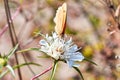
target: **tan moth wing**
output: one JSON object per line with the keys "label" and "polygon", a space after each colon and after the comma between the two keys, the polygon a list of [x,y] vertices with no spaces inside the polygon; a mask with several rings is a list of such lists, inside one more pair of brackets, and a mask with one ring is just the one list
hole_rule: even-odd
{"label": "tan moth wing", "polygon": [[66,23],[66,18],[67,8],[67,4],[65,3],[60,7],[58,9],[56,15],[54,19],[54,21],[56,25],[55,27],[55,31],[59,36],[63,36],[65,31]]}

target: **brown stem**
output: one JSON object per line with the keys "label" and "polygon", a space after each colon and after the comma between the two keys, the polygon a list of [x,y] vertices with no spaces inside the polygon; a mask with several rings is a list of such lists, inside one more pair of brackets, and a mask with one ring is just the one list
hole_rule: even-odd
{"label": "brown stem", "polygon": [[[7,18],[7,20],[9,28],[9,32],[10,34],[13,47],[18,43],[17,41],[17,37],[15,33],[14,27],[11,16],[9,7],[8,0],[4,0],[5,10]],[[22,80],[22,77],[21,72],[19,67],[18,70],[19,80]],[[15,57],[17,65],[19,64],[18,57],[16,53],[15,52]]]}

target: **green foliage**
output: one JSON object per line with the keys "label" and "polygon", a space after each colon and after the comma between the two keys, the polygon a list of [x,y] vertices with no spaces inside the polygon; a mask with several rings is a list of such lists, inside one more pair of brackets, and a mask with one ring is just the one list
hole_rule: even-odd
{"label": "green foliage", "polygon": [[[31,65],[42,66],[40,65],[39,64],[30,62],[31,63],[25,63],[18,65],[17,65],[13,67],[12,67],[8,64],[7,63],[10,57],[14,54],[17,49],[19,45],[17,44],[9,53],[9,54],[4,56],[0,56],[0,74],[1,72],[0,77],[1,78],[9,72],[11,72],[14,77],[15,77],[14,69],[16,69],[23,66],[27,65]],[[4,69],[6,66],[7,70],[3,71],[3,67]],[[36,48],[32,48],[32,50],[36,50]]]}
{"label": "green foliage", "polygon": [[35,30],[34,28],[31,34],[32,37],[35,37],[39,35],[40,31],[40,29],[39,28],[35,28]]}
{"label": "green foliage", "polygon": [[48,32],[50,32],[54,30],[55,24],[53,21],[53,18],[51,18],[49,22],[49,26],[48,30],[49,28]]}
{"label": "green foliage", "polygon": [[41,66],[41,65],[36,63],[30,62],[29,63],[25,63],[11,67],[9,66],[8,70],[5,71],[0,74],[0,78],[1,78],[7,74],[9,72],[11,72],[13,75],[13,70],[18,68],[21,67],[28,65],[32,65]]}
{"label": "green foliage", "polygon": [[4,68],[7,64],[7,61],[9,61],[5,58],[0,57],[0,74],[2,72]]}
{"label": "green foliage", "polygon": [[77,33],[78,32],[71,29],[68,27],[66,27],[66,33],[69,34],[76,35]]}
{"label": "green foliage", "polygon": [[7,64],[7,59],[6,58],[2,58],[1,56],[0,61],[0,67],[8,65]]}
{"label": "green foliage", "polygon": [[18,47],[18,43],[9,53],[8,55],[1,56],[0,54],[0,73],[2,73],[4,68],[5,68],[5,67],[9,69],[13,76],[15,76],[15,74],[11,66],[9,64],[8,66],[8,61],[10,57],[14,54]]}
{"label": "green foliage", "polygon": [[90,16],[89,14],[89,19],[92,24],[95,28],[98,28],[100,24],[100,19],[96,16],[91,14]]}

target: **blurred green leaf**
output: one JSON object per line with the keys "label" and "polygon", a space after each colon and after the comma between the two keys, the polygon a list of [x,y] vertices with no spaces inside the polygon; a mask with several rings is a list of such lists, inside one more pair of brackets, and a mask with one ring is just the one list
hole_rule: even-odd
{"label": "blurred green leaf", "polygon": [[[22,67],[28,65],[32,65],[41,66],[41,65],[36,63],[30,62],[28,63],[24,63],[19,65],[13,66],[13,69],[18,69],[16,68]],[[0,74],[0,78],[2,78],[4,76],[9,72],[11,71],[9,69]]]}
{"label": "blurred green leaf", "polygon": [[77,33],[78,32],[74,30],[69,28],[70,27],[66,27],[66,32],[67,34],[71,34],[76,35]]}
{"label": "blurred green leaf", "polygon": [[81,72],[77,67],[73,67],[79,74],[82,80],[84,80],[84,78]]}
{"label": "blurred green leaf", "polygon": [[95,28],[99,27],[100,23],[100,19],[96,16],[91,14],[90,16],[89,14],[89,19],[92,24]]}

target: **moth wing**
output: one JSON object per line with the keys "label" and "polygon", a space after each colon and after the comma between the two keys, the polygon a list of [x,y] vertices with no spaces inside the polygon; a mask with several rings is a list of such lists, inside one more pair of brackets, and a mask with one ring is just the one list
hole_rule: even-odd
{"label": "moth wing", "polygon": [[55,28],[55,32],[59,35],[62,35],[60,34],[64,33],[66,21],[66,20],[67,6],[65,2],[61,7],[58,8],[56,15],[54,19],[55,24],[56,24]]}

